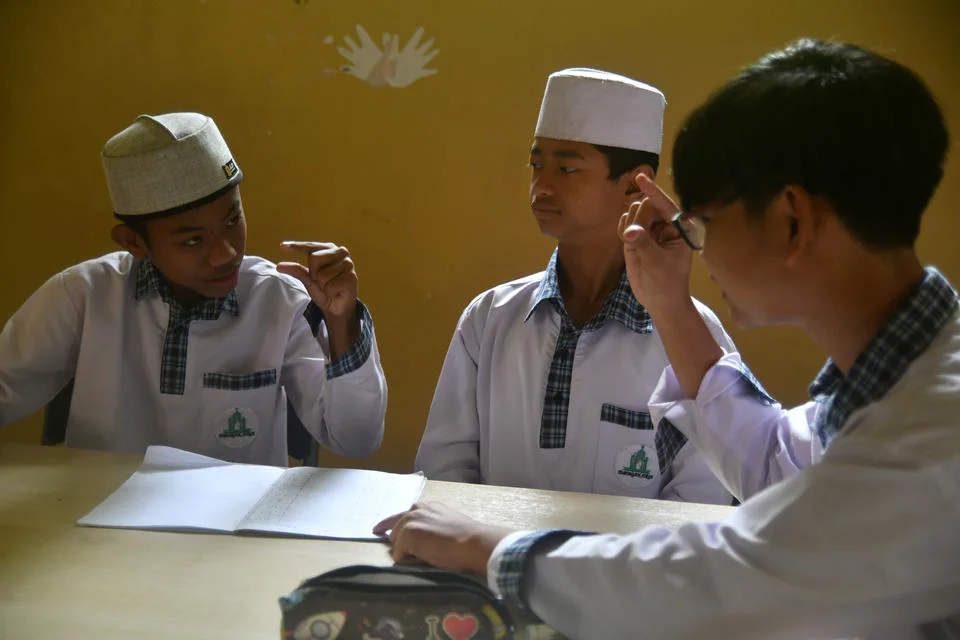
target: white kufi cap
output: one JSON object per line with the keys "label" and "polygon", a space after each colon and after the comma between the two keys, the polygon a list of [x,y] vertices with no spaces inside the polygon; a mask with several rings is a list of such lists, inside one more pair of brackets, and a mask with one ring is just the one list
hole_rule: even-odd
{"label": "white kufi cap", "polygon": [[102,149],[102,161],[115,215],[123,217],[138,217],[170,213],[184,209],[224,192],[241,181],[242,174],[212,118],[198,113],[172,113],[154,116],[141,115],[128,127],[111,138]]}
{"label": "white kufi cap", "polygon": [[535,136],[644,151],[659,154],[662,146],[663,116],[666,101],[663,93],[650,85],[616,74],[587,68],[574,68],[555,72],[548,79],[535,132]]}

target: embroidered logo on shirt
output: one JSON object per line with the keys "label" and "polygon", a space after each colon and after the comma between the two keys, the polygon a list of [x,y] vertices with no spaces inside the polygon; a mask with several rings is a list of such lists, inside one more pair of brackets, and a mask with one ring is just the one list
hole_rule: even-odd
{"label": "embroidered logo on shirt", "polygon": [[217,436],[221,443],[228,447],[237,448],[249,445],[256,437],[259,424],[255,413],[250,409],[235,407],[222,412],[218,420],[218,424],[223,424],[224,428],[219,432]]}
{"label": "embroidered logo on shirt", "polygon": [[632,446],[621,449],[616,458],[615,465],[617,476],[621,483],[628,487],[640,487],[648,485],[659,473],[658,463],[655,456],[651,457],[647,452],[646,445],[642,445],[638,448]]}

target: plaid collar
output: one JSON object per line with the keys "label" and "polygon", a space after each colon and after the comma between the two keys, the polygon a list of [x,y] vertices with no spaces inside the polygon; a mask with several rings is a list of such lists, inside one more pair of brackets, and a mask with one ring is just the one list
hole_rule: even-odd
{"label": "plaid collar", "polygon": [[169,286],[162,276],[149,260],[137,260],[136,271],[135,299],[140,300],[153,293],[157,293],[163,301],[169,305],[173,317],[186,321],[197,319],[206,320],[216,320],[225,312],[236,317],[239,313],[238,297],[235,289],[225,297],[205,300],[186,309],[175,299]]}
{"label": "plaid collar", "polygon": [[810,397],[822,405],[812,427],[825,448],[836,436],[851,414],[858,409],[883,397],[903,376],[910,365],[928,348],[935,337],[954,315],[958,307],[957,292],[941,273],[932,267],[928,267],[922,280],[906,301],[886,322],[855,361],[848,375],[844,375],[830,358],[809,387]]}
{"label": "plaid collar", "polygon": [[[631,291],[625,270],[598,314],[580,329],[577,333],[599,329],[612,319],[635,333],[645,334],[652,333],[653,325],[649,313],[636,299]],[[558,309],[563,319],[569,319],[567,314],[559,286],[558,269],[558,251],[554,250],[524,322],[530,318],[539,305],[548,301]]]}

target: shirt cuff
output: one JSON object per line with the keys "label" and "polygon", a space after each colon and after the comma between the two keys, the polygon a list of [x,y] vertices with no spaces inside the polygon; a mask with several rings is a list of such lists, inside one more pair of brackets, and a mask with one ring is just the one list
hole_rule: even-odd
{"label": "shirt cuff", "polygon": [[[337,360],[326,365],[326,374],[328,381],[351,373],[363,366],[372,352],[373,338],[373,322],[371,314],[367,308],[361,301],[357,299],[357,311],[360,322],[360,336],[348,352],[340,356]],[[323,311],[311,301],[304,312],[304,316],[311,328],[315,336],[319,335],[320,325],[324,321]]]}
{"label": "shirt cuff", "polygon": [[508,535],[497,545],[488,562],[487,570],[489,587],[498,595],[504,599],[508,606],[516,607],[523,612],[532,614],[527,605],[525,590],[525,578],[535,555],[547,549],[555,548],[570,538],[585,533],[576,531],[560,529],[535,531],[521,531]]}

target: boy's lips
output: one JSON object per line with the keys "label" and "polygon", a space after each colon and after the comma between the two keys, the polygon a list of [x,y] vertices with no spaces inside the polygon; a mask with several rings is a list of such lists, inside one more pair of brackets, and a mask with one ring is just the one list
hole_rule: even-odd
{"label": "boy's lips", "polygon": [[229,282],[234,279],[237,275],[239,271],[239,266],[236,266],[224,275],[210,279],[209,282],[217,284],[225,284]]}

